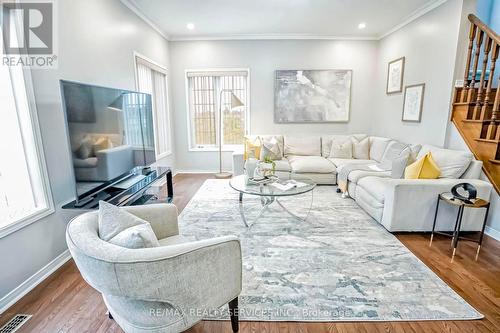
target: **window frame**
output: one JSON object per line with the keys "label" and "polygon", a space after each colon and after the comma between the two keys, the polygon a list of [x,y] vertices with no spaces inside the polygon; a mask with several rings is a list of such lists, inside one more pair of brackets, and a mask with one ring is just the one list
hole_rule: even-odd
{"label": "window frame", "polygon": [[[251,113],[250,102],[251,98],[250,81],[250,68],[196,68],[194,69],[185,69],[184,73],[185,89],[185,93],[187,121],[188,149],[191,152],[219,152],[218,143],[218,129],[216,132],[216,145],[214,146],[209,145],[205,146],[197,145],[193,143],[192,130],[192,117],[190,105],[190,97],[188,73],[195,72],[247,72],[246,81],[247,99],[245,107],[246,107],[245,120],[245,135],[251,133],[250,115]],[[222,145],[222,152],[233,152],[242,149],[243,143],[240,145]],[[215,94],[217,95],[216,105],[217,109],[216,119],[216,123],[219,124],[218,114],[219,94]]]}
{"label": "window frame", "polygon": [[[20,71],[19,75],[21,75],[24,86],[29,115],[31,122],[30,126],[33,132],[34,148],[36,152],[36,159],[40,173],[40,179],[42,186],[41,190],[43,194],[46,203],[46,207],[29,215],[0,227],[0,239],[48,216],[55,212],[55,208],[48,172],[38,116],[31,72],[30,67],[23,67]],[[13,75],[12,68],[8,68],[11,84]],[[13,94],[16,102],[16,110],[18,105],[16,93]]]}
{"label": "window frame", "polygon": [[153,110],[153,120],[154,124],[153,128],[154,134],[154,139],[156,159],[158,161],[169,156],[173,155],[173,147],[172,124],[172,117],[170,105],[170,101],[169,80],[167,67],[147,57],[136,51],[133,52],[134,60],[135,86],[136,91],[139,91],[139,83],[138,62],[141,62],[153,70],[161,73],[165,75],[166,99],[166,107],[168,122],[168,128],[169,146],[166,152],[158,154],[157,140],[156,138],[158,137],[156,125],[156,112],[157,111]]}

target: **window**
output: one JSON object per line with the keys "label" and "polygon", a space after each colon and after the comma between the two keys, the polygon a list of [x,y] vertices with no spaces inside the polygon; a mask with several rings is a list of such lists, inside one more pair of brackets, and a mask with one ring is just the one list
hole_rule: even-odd
{"label": "window", "polygon": [[[154,131],[155,135],[155,141],[154,143],[156,151],[157,159],[170,155],[172,150],[170,117],[168,103],[168,94],[166,69],[141,56],[135,55],[136,67],[137,89],[141,92],[151,94],[152,98]],[[133,131],[141,127],[129,128],[127,133],[133,139]]]}
{"label": "window", "polygon": [[0,237],[4,236],[53,212],[54,210],[43,153],[29,71],[19,66],[0,66],[0,101],[1,105],[0,124]]}
{"label": "window", "polygon": [[[218,146],[219,138],[219,100],[222,91],[222,144],[225,149],[231,149],[238,145],[243,145],[244,137],[248,130],[248,70],[224,70],[222,71],[187,71],[187,78],[189,119],[190,145],[192,149],[208,150],[213,149]],[[241,107],[231,109],[230,105],[231,101],[231,92],[245,104]]]}

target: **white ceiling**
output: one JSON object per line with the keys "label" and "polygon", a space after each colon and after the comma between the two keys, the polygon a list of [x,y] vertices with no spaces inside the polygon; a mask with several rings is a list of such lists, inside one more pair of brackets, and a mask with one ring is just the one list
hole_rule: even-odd
{"label": "white ceiling", "polygon": [[[409,22],[441,4],[447,0],[121,0],[159,30],[163,35],[172,40],[209,39],[313,38],[377,39]],[[366,22],[366,28],[362,30],[358,29],[359,22]],[[186,26],[190,22],[195,24],[195,30],[189,30]]]}

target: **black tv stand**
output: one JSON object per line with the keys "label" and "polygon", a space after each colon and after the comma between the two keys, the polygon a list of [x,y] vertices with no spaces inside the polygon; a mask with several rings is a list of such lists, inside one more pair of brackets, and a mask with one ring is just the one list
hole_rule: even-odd
{"label": "black tv stand", "polygon": [[151,166],[153,167],[136,167],[130,175],[124,177],[120,181],[125,180],[130,177],[141,174],[146,176],[126,189],[115,186],[120,182],[110,183],[100,188],[94,193],[85,196],[77,201],[75,200],[63,206],[62,209],[84,209],[86,210],[97,209],[100,201],[102,200],[118,206],[125,206],[140,205],[154,203],[172,203],[173,195],[172,170],[168,167]]}

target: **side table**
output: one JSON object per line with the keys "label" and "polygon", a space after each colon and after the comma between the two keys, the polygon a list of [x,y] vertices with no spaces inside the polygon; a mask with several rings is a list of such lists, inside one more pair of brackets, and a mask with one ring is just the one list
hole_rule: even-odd
{"label": "side table", "polygon": [[[459,239],[461,239],[474,242],[478,244],[475,259],[477,261],[484,235],[484,232],[489,211],[490,202],[486,200],[478,198],[473,200],[469,203],[453,197],[452,193],[446,192],[438,195],[437,203],[435,213],[432,230],[429,246],[432,246],[434,233],[452,237],[452,247],[453,245],[452,262],[455,255]],[[478,239],[474,239],[460,236],[460,231],[464,208],[476,209],[485,207],[486,211],[480,234]],[[457,216],[454,228],[453,234],[443,232],[435,231],[437,216],[439,207],[441,200],[448,204],[459,207],[458,208]]]}

